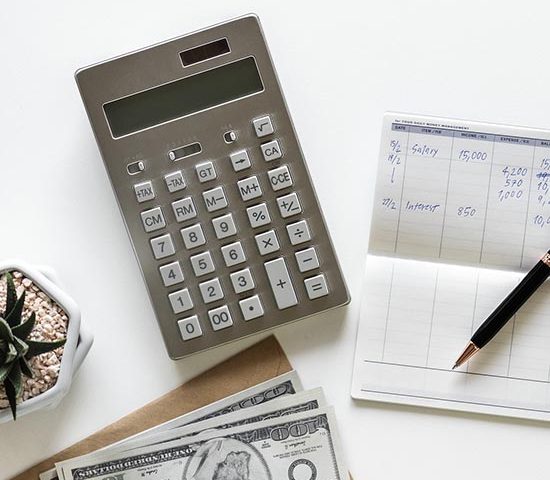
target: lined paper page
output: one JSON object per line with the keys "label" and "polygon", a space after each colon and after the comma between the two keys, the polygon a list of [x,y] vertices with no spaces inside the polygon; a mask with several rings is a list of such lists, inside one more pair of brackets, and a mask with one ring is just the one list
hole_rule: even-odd
{"label": "lined paper page", "polygon": [[475,330],[519,281],[523,275],[550,247],[550,198],[549,191],[550,161],[550,132],[426,117],[387,114],[384,122],[370,241],[357,342],[352,391],[353,398],[360,398],[550,420],[550,286],[546,283],[491,342],[471,362],[452,372],[451,366]]}
{"label": "lined paper page", "polygon": [[495,125],[442,120],[425,117],[386,115],[384,123],[369,252],[402,257],[430,259],[523,269],[528,269],[549,248],[550,228],[550,132]]}

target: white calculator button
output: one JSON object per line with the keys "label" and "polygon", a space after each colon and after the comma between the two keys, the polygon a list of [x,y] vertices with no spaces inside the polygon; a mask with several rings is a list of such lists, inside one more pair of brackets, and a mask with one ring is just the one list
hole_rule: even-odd
{"label": "white calculator button", "polygon": [[230,158],[234,171],[237,172],[241,171],[250,167],[251,163],[248,154],[246,150],[243,150],[230,154]]}
{"label": "white calculator button", "polygon": [[295,215],[302,212],[302,210],[297,194],[293,192],[293,193],[277,198],[277,202],[281,216],[285,218]]}
{"label": "white calculator button", "polygon": [[255,132],[257,137],[263,137],[272,134],[274,130],[271,120],[269,116],[264,116],[253,120],[253,124]]}
{"label": "white calculator button", "polygon": [[218,277],[213,279],[199,284],[199,287],[204,303],[210,303],[218,300],[224,298],[224,294],[220,283]]}
{"label": "white calculator button", "polygon": [[232,326],[233,324],[232,318],[228,307],[225,305],[218,308],[208,311],[209,320],[212,326],[213,330],[217,331]]}
{"label": "white calculator button", "polygon": [[314,247],[299,251],[295,253],[295,256],[299,271],[303,273],[317,268],[319,267],[319,261]]}
{"label": "white calculator button", "polygon": [[236,234],[236,227],[231,213],[212,219],[212,224],[214,228],[216,236],[219,240]]}
{"label": "white calculator button", "polygon": [[241,242],[236,242],[231,244],[223,246],[221,250],[226,266],[229,267],[242,263],[246,260],[246,256],[243,249]]}
{"label": "white calculator button", "polygon": [[250,225],[253,229],[270,223],[271,219],[266,203],[261,204],[257,205],[247,208],[247,213]]}
{"label": "white calculator button", "polygon": [[190,257],[190,261],[195,274],[198,277],[212,272],[216,269],[210,253],[211,252],[207,251],[200,254],[196,255]]}
{"label": "white calculator button", "polygon": [[169,300],[173,311],[176,314],[189,310],[193,308],[193,303],[191,297],[187,288],[174,292],[168,295]]}
{"label": "white calculator button", "polygon": [[286,165],[284,165],[275,169],[268,171],[268,176],[271,187],[275,191],[281,190],[288,187],[294,185],[290,174],[289,169]]}
{"label": "white calculator button", "polygon": [[260,185],[256,176],[252,176],[241,180],[237,183],[240,194],[243,201],[247,201],[258,197],[262,195],[262,191]]}
{"label": "white calculator button", "polygon": [[216,178],[216,172],[213,164],[211,161],[199,164],[195,167],[199,182],[203,183],[212,180]]}
{"label": "white calculator button", "polygon": [[308,225],[305,219],[301,221],[287,225],[286,229],[289,237],[289,239],[292,245],[297,245],[311,240],[311,236]]}
{"label": "white calculator button", "polygon": [[181,190],[186,187],[185,181],[181,171],[175,171],[164,176],[165,183],[170,193],[173,193]]}
{"label": "white calculator button", "polygon": [[212,259],[212,255],[210,255],[210,252],[204,252],[193,256],[189,258],[189,262],[190,261],[196,276],[199,277],[213,272],[216,268]]}
{"label": "white calculator button", "polygon": [[134,189],[137,201],[141,203],[155,198],[155,195],[152,183],[151,181],[147,181],[134,185]]}
{"label": "white calculator button", "polygon": [[200,224],[196,224],[189,227],[180,230],[186,249],[191,249],[205,244],[206,240],[202,229]]}
{"label": "white calculator button", "polygon": [[258,295],[253,296],[239,301],[239,304],[244,320],[247,321],[260,317],[264,315],[264,311]]}
{"label": "white calculator button", "polygon": [[314,277],[309,278],[304,280],[304,282],[308,296],[312,300],[329,294],[325,276],[321,274]]}
{"label": "white calculator button", "polygon": [[274,230],[271,230],[264,233],[255,236],[256,243],[259,251],[260,255],[266,255],[270,253],[274,252],[280,249],[277,237]]}
{"label": "white calculator button", "polygon": [[203,335],[199,322],[198,318],[195,314],[193,316],[178,320],[178,325],[182,339],[186,341]]}
{"label": "white calculator button", "polygon": [[152,209],[145,211],[141,213],[141,217],[144,228],[146,232],[152,232],[164,228],[166,223],[160,206]]}
{"label": "white calculator button", "polygon": [[178,261],[165,265],[161,266],[159,269],[162,279],[164,286],[169,287],[176,284],[183,282],[184,276],[180,265]]}
{"label": "white calculator button", "polygon": [[251,273],[249,268],[247,268],[233,273],[230,276],[230,277],[235,293],[241,293],[253,289],[255,286]]}
{"label": "white calculator button", "polygon": [[228,203],[222,186],[203,192],[203,197],[206,207],[209,212],[213,212],[226,207]]}
{"label": "white calculator button", "polygon": [[197,212],[194,203],[191,197],[186,197],[182,199],[172,203],[172,207],[175,217],[178,222],[182,222],[197,217]]}
{"label": "white calculator button", "polygon": [[281,310],[298,304],[294,288],[291,281],[284,258],[279,258],[265,263],[264,265],[269,281],[273,293],[276,301],[277,307]]}
{"label": "white calculator button", "polygon": [[175,250],[173,242],[170,234],[166,234],[152,239],[151,238],[150,242],[153,252],[155,259],[161,259],[169,256],[174,254]]}
{"label": "white calculator button", "polygon": [[282,157],[282,151],[279,144],[278,140],[272,140],[272,141],[265,143],[261,145],[261,150],[265,161],[271,161]]}

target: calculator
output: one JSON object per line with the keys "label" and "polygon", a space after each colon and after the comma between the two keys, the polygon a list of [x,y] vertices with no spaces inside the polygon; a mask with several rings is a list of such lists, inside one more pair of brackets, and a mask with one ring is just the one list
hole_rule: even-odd
{"label": "calculator", "polygon": [[131,240],[169,356],[176,359],[349,303],[349,296],[257,16],[248,15],[78,70],[75,77]]}

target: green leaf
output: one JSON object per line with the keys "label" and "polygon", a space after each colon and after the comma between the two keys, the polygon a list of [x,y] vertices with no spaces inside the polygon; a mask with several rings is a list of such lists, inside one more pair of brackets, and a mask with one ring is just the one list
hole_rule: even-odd
{"label": "green leaf", "polygon": [[9,343],[13,342],[13,336],[11,328],[7,321],[0,317],[0,339],[1,339]]}
{"label": "green leaf", "polygon": [[38,355],[52,351],[64,345],[67,339],[63,339],[53,342],[44,342],[29,340],[26,342],[29,348],[26,357],[27,359]]}
{"label": "green leaf", "polygon": [[15,362],[7,378],[12,384],[15,389],[16,397],[19,397],[21,394],[23,389],[22,374],[21,368],[19,362]]}
{"label": "green leaf", "polygon": [[18,354],[17,350],[14,344],[12,343],[11,342],[8,346],[8,350],[7,355],[5,361],[6,363],[10,363],[17,358]]}
{"label": "green leaf", "polygon": [[22,373],[24,375],[30,378],[34,378],[34,374],[29,364],[26,359],[27,358],[22,357],[19,361]]}
{"label": "green leaf", "polygon": [[35,325],[36,320],[36,316],[34,312],[32,312],[28,319],[23,323],[17,326],[12,328],[12,333],[21,340],[25,340],[29,336],[33,329]]}
{"label": "green leaf", "polygon": [[6,302],[5,317],[7,317],[8,313],[11,312],[17,301],[16,289],[13,281],[13,277],[9,271],[6,274],[7,291],[6,298]]}
{"label": "green leaf", "polygon": [[16,395],[16,391],[14,387],[9,379],[6,379],[3,383],[6,395],[8,399],[10,406],[12,414],[14,420],[16,420],[16,403],[17,399]]}
{"label": "green leaf", "polygon": [[17,337],[14,337],[14,343],[13,343],[18,355],[18,357],[23,357],[27,354],[28,350],[28,344]]}
{"label": "green leaf", "polygon": [[6,317],[5,320],[8,324],[12,328],[20,324],[21,322],[22,311],[23,309],[25,297],[25,290],[17,300],[13,308],[10,312]]}
{"label": "green leaf", "polygon": [[0,368],[0,382],[3,382],[8,376],[12,369],[14,365],[14,363],[12,362],[7,364],[6,364],[1,367]]}

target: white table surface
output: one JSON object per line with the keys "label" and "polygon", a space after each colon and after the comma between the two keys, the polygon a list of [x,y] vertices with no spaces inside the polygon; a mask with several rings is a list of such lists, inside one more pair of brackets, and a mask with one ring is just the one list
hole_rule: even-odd
{"label": "white table surface", "polygon": [[56,410],[29,415],[12,424],[0,425],[0,480],[9,477],[130,412],[258,340],[249,339],[175,363],[168,359],[116,204],[73,79],[73,72],[79,67],[253,11],[260,16],[293,118],[353,297],[350,307],[277,330],[277,336],[307,387],[323,386],[337,412],[350,468],[356,479],[497,477],[501,479],[548,478],[546,458],[550,444],[550,427],[539,423],[352,401],[349,392],[364,260],[366,252],[382,115],[387,109],[550,128],[550,66],[547,53],[550,11],[549,2],[427,1],[330,2],[216,1],[112,1],[3,2],[0,13],[0,163],[0,255],[55,267],[69,291],[80,304],[85,320],[95,333],[95,344],[68,396]]}

